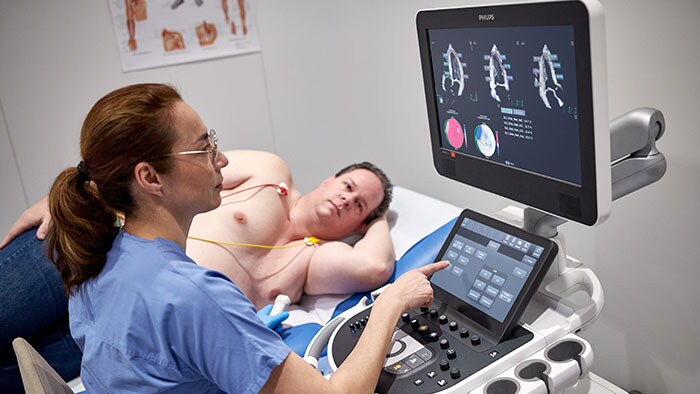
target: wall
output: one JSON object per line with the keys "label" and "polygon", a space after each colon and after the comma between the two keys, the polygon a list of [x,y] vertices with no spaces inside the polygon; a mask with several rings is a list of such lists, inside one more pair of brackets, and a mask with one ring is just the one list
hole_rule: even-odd
{"label": "wall", "polygon": [[[0,231],[3,231],[13,223],[16,217],[27,204],[23,185],[19,176],[18,168],[16,164],[16,157],[13,151],[9,133],[8,133],[1,99],[0,102],[0,181],[2,185],[0,189],[0,200],[3,214],[0,217]],[[4,214],[7,211],[12,214]]]}
{"label": "wall", "polygon": [[[34,0],[32,1],[0,1],[0,100],[3,106],[7,130],[0,130],[3,193],[1,232],[28,206],[47,193],[50,183],[60,170],[79,161],[78,142],[81,123],[87,112],[97,99],[112,89],[136,82],[168,82],[179,88],[187,102],[195,108],[208,126],[216,129],[223,148],[275,149],[271,126],[261,54],[257,53],[216,60],[127,73],[122,72],[107,1],[86,0],[65,2]],[[6,199],[4,193],[19,186],[16,177],[23,181],[27,202],[17,198]],[[18,166],[14,166],[9,150],[9,137]],[[257,29],[256,20],[250,20],[250,29]]]}
{"label": "wall", "polygon": [[700,142],[696,117],[700,84],[695,65],[700,62],[700,46],[696,42],[700,34],[700,3],[695,0],[662,2],[649,1],[625,2],[611,0],[603,2],[607,13],[610,111],[612,117],[637,106],[652,106],[663,111],[667,121],[667,132],[659,144],[668,161],[668,172],[658,184],[613,203],[613,215],[596,233],[596,271],[605,286],[606,304],[602,317],[585,336],[596,343],[596,370],[628,388],[635,387],[646,393],[696,393],[700,384],[700,288],[699,242],[700,226],[700,210],[696,202],[700,191],[700,159],[696,152]]}
{"label": "wall", "polygon": [[[422,8],[474,4],[470,1],[427,0],[375,1],[264,0],[258,7],[262,53],[126,74],[121,72],[107,2],[86,0],[67,2],[38,1],[0,1],[0,97],[5,119],[0,124],[0,232],[28,205],[46,193],[50,181],[60,169],[78,162],[77,142],[80,123],[93,101],[112,88],[138,81],[168,81],[176,84],[209,125],[220,130],[223,146],[274,150],[289,162],[300,188],[308,191],[332,171],[351,161],[370,160],[387,170],[395,183],[483,213],[493,213],[508,201],[437,176],[432,164],[415,27],[415,13]],[[583,334],[593,344],[596,358],[594,371],[626,389],[640,389],[646,393],[694,393],[700,385],[700,298],[699,232],[700,212],[695,203],[700,187],[700,160],[694,150],[700,143],[695,120],[700,82],[695,70],[700,62],[700,24],[700,1],[602,0],[606,10],[611,118],[640,105],[660,108],[666,116],[668,129],[659,146],[669,159],[667,175],[659,183],[614,203],[612,218],[595,230],[567,224],[565,228],[570,252],[594,268],[606,289],[606,305],[596,324]]]}

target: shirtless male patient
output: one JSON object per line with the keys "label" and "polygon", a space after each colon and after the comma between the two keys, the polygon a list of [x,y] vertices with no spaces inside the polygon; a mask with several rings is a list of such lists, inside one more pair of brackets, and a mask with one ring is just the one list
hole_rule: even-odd
{"label": "shirtless male patient", "polygon": [[[375,289],[385,283],[393,272],[394,254],[386,214],[391,198],[391,184],[382,171],[368,163],[351,165],[347,171],[325,179],[315,190],[303,195],[297,190],[289,168],[281,158],[271,153],[258,151],[227,151],[229,165],[221,170],[224,177],[221,206],[212,211],[195,216],[185,251],[198,264],[225,274],[236,283],[258,309],[273,302],[278,294],[285,294],[297,303],[303,294],[342,294]],[[0,243],[1,247],[28,228],[41,224],[37,234],[42,239],[49,219],[43,199],[25,212]],[[365,234],[354,246],[338,240],[355,232]]]}

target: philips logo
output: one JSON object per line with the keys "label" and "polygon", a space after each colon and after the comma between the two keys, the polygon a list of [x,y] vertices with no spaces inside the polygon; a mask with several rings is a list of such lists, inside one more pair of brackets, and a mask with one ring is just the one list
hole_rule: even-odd
{"label": "philips logo", "polygon": [[488,21],[495,20],[495,18],[494,14],[481,14],[478,16],[478,20],[481,21]]}

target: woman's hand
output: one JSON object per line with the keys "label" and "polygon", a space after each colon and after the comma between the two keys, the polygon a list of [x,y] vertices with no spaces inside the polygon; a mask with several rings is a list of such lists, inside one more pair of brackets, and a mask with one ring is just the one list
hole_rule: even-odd
{"label": "woman's hand", "polygon": [[382,300],[385,302],[398,302],[402,313],[422,306],[429,306],[433,300],[433,290],[428,279],[429,276],[436,272],[448,267],[449,263],[446,261],[441,261],[409,271],[402,275],[391,285],[383,292],[377,301]]}

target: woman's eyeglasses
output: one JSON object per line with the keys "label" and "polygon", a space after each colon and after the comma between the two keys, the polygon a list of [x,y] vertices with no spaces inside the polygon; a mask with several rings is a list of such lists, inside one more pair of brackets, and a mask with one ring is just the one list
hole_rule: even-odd
{"label": "woman's eyeglasses", "polygon": [[218,153],[218,139],[216,133],[214,129],[210,129],[208,132],[208,145],[206,149],[202,150],[196,150],[176,152],[166,154],[160,157],[165,157],[181,155],[206,154],[205,153],[211,154],[211,161],[215,164]]}

